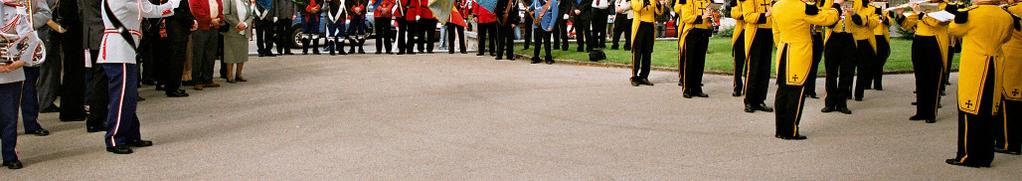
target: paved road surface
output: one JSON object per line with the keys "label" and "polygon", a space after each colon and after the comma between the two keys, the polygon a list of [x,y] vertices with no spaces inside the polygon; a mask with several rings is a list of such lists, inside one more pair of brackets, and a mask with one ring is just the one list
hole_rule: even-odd
{"label": "paved road surface", "polygon": [[952,105],[943,108],[935,125],[906,120],[913,114],[911,75],[887,76],[885,92],[868,91],[865,102],[850,102],[855,115],[819,114],[822,100],[808,100],[801,131],[810,138],[804,141],[786,141],[773,138],[773,113],[743,113],[741,99],[730,97],[731,84],[727,76],[707,75],[705,83],[710,99],[682,99],[673,72],[655,72],[651,78],[658,86],[633,88],[627,82],[629,70],[624,69],[557,65],[530,65],[522,61],[502,62],[471,56],[436,54],[409,56],[296,56],[277,58],[253,58],[245,73],[250,82],[193,92],[189,98],[167,98],[147,87],[140,90],[149,100],[139,104],[143,136],[157,144],[130,155],[116,155],[105,152],[101,133],[85,133],[83,123],[58,123],[56,114],[43,114],[41,123],[54,133],[49,137],[20,136],[19,152],[26,168],[14,171],[0,168],[2,180],[172,180],[183,179],[212,180],[333,180],[341,178],[384,180],[494,180],[559,180],[568,179],[607,180],[614,179],[645,180],[718,179],[765,180],[909,180],[1020,180],[1021,157],[998,154],[992,168],[978,169],[949,166],[942,161],[955,155],[955,112]]}

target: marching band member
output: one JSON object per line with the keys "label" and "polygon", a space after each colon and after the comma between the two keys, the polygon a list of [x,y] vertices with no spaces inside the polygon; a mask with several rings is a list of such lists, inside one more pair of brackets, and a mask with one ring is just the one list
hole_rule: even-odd
{"label": "marching band member", "polygon": [[[0,146],[3,160],[2,165],[12,169],[19,169],[23,167],[15,150],[17,143],[17,127],[19,104],[22,98],[22,87],[25,86],[26,73],[22,68],[26,66],[34,66],[39,65],[45,60],[35,55],[41,51],[42,43],[32,25],[29,9],[35,9],[25,6],[46,6],[45,2],[37,1],[33,4],[27,4],[21,0],[4,0],[0,8],[0,22],[4,26],[0,28],[0,32],[4,33],[3,38],[7,43],[5,59],[0,65]],[[18,46],[26,46],[21,48]]]}
{"label": "marching band member", "polygon": [[766,98],[769,86],[772,51],[774,47],[772,28],[773,21],[771,16],[773,12],[771,8],[772,5],[771,0],[743,0],[741,9],[743,13],[742,17],[745,22],[744,33],[744,38],[747,67],[746,89],[744,103],[744,111],[748,113],[752,113],[756,111],[773,112],[773,108],[767,106],[764,102]]}
{"label": "marching band member", "polygon": [[733,2],[729,16],[735,20],[735,25],[732,34],[731,42],[733,61],[733,86],[734,88],[732,96],[737,97],[744,95],[745,85],[742,77],[745,76],[747,62],[745,50],[744,35],[745,22],[742,11],[743,9],[742,3],[737,2]]}
{"label": "marching band member", "polygon": [[711,2],[708,0],[677,0],[673,8],[680,16],[679,53],[679,85],[683,90],[683,97],[687,98],[698,97],[709,97],[702,91],[702,78],[705,65],[705,58],[708,44],[711,33],[709,29],[712,23],[711,12],[706,9]]}
{"label": "marching band member", "polygon": [[994,157],[992,128],[994,121],[993,115],[997,112],[995,105],[1000,102],[1002,92],[997,90],[996,79],[996,73],[1001,67],[997,67],[997,61],[1003,58],[1002,45],[1010,40],[1013,32],[1019,30],[1019,23],[1011,14],[997,6],[998,2],[994,0],[973,0],[974,6],[961,9],[956,5],[951,5],[947,10],[956,16],[948,31],[951,35],[962,38],[962,49],[959,75],[957,99],[959,112],[958,147],[957,157],[950,159],[946,159],[946,163],[953,165],[972,167],[989,167]]}
{"label": "marching band member", "polygon": [[[1002,46],[1004,52],[999,72],[1002,72],[997,82],[1001,87],[1001,94],[1004,95],[1004,99],[1000,106],[1000,115],[998,119],[995,136],[995,152],[1018,155],[1022,152],[1022,144],[1018,143],[1022,140],[1022,119],[1018,114],[1022,113],[1022,30],[1015,29],[1010,40]],[[1022,5],[1020,5],[1018,0],[1012,0],[1012,3],[1002,6],[1017,17],[1022,15]]]}
{"label": "marching band member", "polygon": [[171,0],[161,5],[154,5],[145,1],[115,1],[105,0],[101,6],[103,22],[106,29],[97,62],[102,66],[109,80],[109,101],[107,117],[107,124],[108,130],[104,140],[108,151],[117,154],[129,154],[133,152],[130,147],[142,147],[151,146],[153,142],[142,139],[139,130],[139,124],[136,109],[138,81],[138,70],[135,63],[136,46],[141,34],[138,30],[141,17],[152,18],[168,17],[174,14],[173,9],[179,6],[180,0]]}
{"label": "marching band member", "polygon": [[852,23],[851,18],[852,9],[842,4],[849,4],[844,0],[835,0],[834,6],[841,19],[836,23],[829,25],[824,25],[829,27],[824,39],[824,56],[826,60],[825,65],[826,78],[825,83],[827,96],[825,99],[825,106],[820,112],[827,113],[836,111],[846,114],[852,113],[847,106],[847,101],[850,97],[854,70],[854,58],[855,42],[850,27]]}
{"label": "marching band member", "polygon": [[[943,81],[941,80],[943,67],[948,66],[944,63],[947,58],[950,38],[947,31],[948,22],[941,22],[936,19],[925,15],[919,5],[912,5],[913,14],[897,20],[903,29],[914,30],[912,50],[912,61],[915,77],[916,102],[917,110],[916,114],[909,119],[916,121],[922,120],[928,123],[934,123],[938,112],[939,96],[939,90]],[[949,5],[941,0],[931,0],[930,3],[937,3],[940,9],[944,9]],[[934,53],[939,51],[939,55]],[[901,14],[900,9],[898,14]]]}
{"label": "marching band member", "polygon": [[664,0],[653,2],[649,2],[653,0],[630,0],[630,8],[634,14],[634,18],[631,27],[632,47],[631,51],[632,55],[632,68],[630,80],[632,86],[647,85],[652,86],[655,85],[648,81],[650,70],[651,56],[653,49],[655,38],[655,31],[656,17],[665,13],[669,6]]}
{"label": "marching band member", "polygon": [[[467,54],[466,49],[465,38],[464,34],[465,28],[468,25],[464,17],[467,17],[467,0],[457,0],[454,4],[453,10],[449,22],[445,25],[447,30],[446,34],[448,45],[447,49],[449,54],[454,54],[455,50],[455,40],[457,37],[457,42],[459,46],[461,54]],[[525,45],[527,45],[530,43],[526,40]]]}
{"label": "marching band member", "polygon": [[[495,56],[495,49],[497,36],[496,27],[497,19],[494,13],[487,10],[477,3],[473,3],[473,12],[477,25],[476,29],[477,29],[478,40],[477,45],[477,56],[483,56],[488,51],[490,56]],[[489,40],[489,45],[487,48],[487,40]]]}
{"label": "marching band member", "polygon": [[878,15],[873,7],[868,5],[870,0],[855,0],[851,19],[853,24],[849,26],[856,44],[855,60],[857,76],[854,91],[854,100],[858,101],[862,101],[864,96],[865,85],[870,84],[870,80],[874,75],[872,72],[876,54],[876,49],[874,31],[876,27],[881,26]]}
{"label": "marching band member", "polygon": [[318,42],[320,31],[320,16],[322,8],[323,0],[309,0],[301,14],[303,15],[303,36],[301,41],[303,49],[303,55],[308,55],[309,45],[311,41],[314,56],[315,55],[319,55],[319,40]]}
{"label": "marching band member", "polygon": [[838,20],[838,14],[836,10],[831,8],[820,9],[814,2],[810,2],[795,0],[781,0],[772,6],[773,18],[773,32],[778,38],[777,66],[778,78],[778,86],[775,105],[777,109],[776,116],[776,128],[775,137],[787,140],[802,140],[807,138],[799,133],[798,126],[801,118],[805,95],[805,83],[810,74],[816,73],[810,71],[813,61],[811,25],[826,26],[831,25]]}
{"label": "marching band member", "polygon": [[356,46],[357,48],[357,53],[362,54],[366,54],[363,48],[365,41],[365,36],[366,31],[365,18],[367,0],[345,0],[345,6],[349,9],[346,9],[348,17],[350,21],[347,24],[347,34],[348,38],[347,42],[349,46],[350,44],[349,54],[356,54]]}
{"label": "marching band member", "polygon": [[[813,63],[810,72],[808,79],[805,84],[806,89],[806,96],[810,98],[817,99],[819,98],[816,91],[816,81],[818,77],[817,73],[821,62],[824,56],[824,46],[825,42],[823,37],[826,32],[826,26],[815,25],[811,25],[812,31],[811,30],[812,35],[813,45]],[[818,9],[825,9],[834,5],[834,0],[823,0],[825,1],[815,3]]]}
{"label": "marching band member", "polygon": [[433,39],[439,39],[438,34],[435,33],[437,28],[438,20],[434,16],[432,12],[428,7],[429,3],[429,0],[420,0],[420,5],[418,9],[420,18],[418,20],[419,32],[420,36],[419,47],[419,52],[422,52],[422,48],[425,48],[426,53],[433,53],[434,43]]}
{"label": "marching band member", "polygon": [[883,7],[873,6],[875,13],[878,17],[881,23],[875,28],[873,30],[876,48],[876,54],[874,63],[871,70],[872,75],[869,80],[865,85],[865,89],[883,90],[882,79],[883,79],[884,69],[891,52],[890,41],[890,35],[891,17],[889,11],[882,11]]}

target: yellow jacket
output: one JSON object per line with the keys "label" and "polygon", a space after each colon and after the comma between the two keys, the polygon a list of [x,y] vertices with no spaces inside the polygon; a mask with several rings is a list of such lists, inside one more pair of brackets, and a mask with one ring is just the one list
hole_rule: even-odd
{"label": "yellow jacket", "polygon": [[739,37],[744,33],[744,29],[745,23],[743,19],[742,8],[742,3],[736,3],[736,6],[731,8],[730,15],[736,22],[733,31],[731,42],[732,46],[737,42]]}
{"label": "yellow jacket", "polygon": [[631,29],[632,43],[634,46],[635,36],[640,32],[637,32],[640,24],[643,22],[652,23],[656,23],[655,17],[664,13],[666,8],[661,5],[654,0],[649,0],[651,5],[644,5],[644,0],[631,0],[630,4],[633,11],[634,15],[633,21]]}
{"label": "yellow jacket", "polygon": [[[851,24],[847,24],[849,30],[853,36],[856,41],[865,40],[869,42],[873,52],[876,52],[876,41],[873,32],[876,27],[880,26],[881,23],[875,9],[864,2],[866,0],[854,0],[854,14],[845,18],[847,19],[854,19],[853,16],[858,16],[861,24],[856,23],[852,20]],[[858,46],[857,42],[855,45]]]}
{"label": "yellow jacket", "polygon": [[[744,45],[746,57],[749,57],[751,46],[753,41],[756,37],[756,32],[760,29],[772,29],[773,17],[766,15],[767,10],[771,8],[772,5],[771,0],[741,0],[743,19],[746,22],[744,30]],[[777,11],[773,11],[770,13],[777,13]]]}
{"label": "yellow jacket", "polygon": [[813,6],[798,0],[781,0],[773,6],[774,19],[772,26],[773,32],[778,39],[778,58],[776,67],[784,67],[786,71],[784,75],[778,75],[779,79],[783,79],[786,85],[792,85],[799,86],[804,84],[808,76],[811,72],[809,71],[812,64],[812,46],[811,25],[827,26],[832,24],[838,20],[837,10],[830,8],[820,8],[816,15],[808,15],[806,12],[806,6]]}
{"label": "yellow jacket", "polygon": [[[1001,74],[998,79],[1002,87],[1001,91],[1005,98],[1005,99],[1015,101],[1022,101],[1022,31],[1016,29],[1013,32],[1009,41],[1002,46],[1003,52],[1003,57],[998,70]],[[1008,11],[1016,16],[1022,15],[1022,6],[1017,3],[1007,7]]]}
{"label": "yellow jacket", "polygon": [[678,29],[680,30],[679,39],[679,54],[685,50],[685,39],[692,29],[698,28],[699,29],[709,29],[712,23],[710,19],[703,19],[702,16],[706,10],[706,7],[710,4],[710,0],[676,0],[676,1],[673,7],[674,11],[679,15]]}
{"label": "yellow jacket", "polygon": [[[974,115],[994,113],[980,113],[979,108],[982,103],[983,92],[990,66],[1002,57],[1002,47],[1012,36],[1014,20],[1010,14],[995,5],[977,5],[960,11],[968,12],[968,20],[964,24],[952,23],[949,29],[949,34],[963,38],[959,77],[958,98],[959,110]],[[994,91],[994,102],[985,104],[996,104],[1001,99],[1000,95],[1001,91]],[[994,90],[1000,90],[999,85],[995,84]]]}
{"label": "yellow jacket", "polygon": [[[942,58],[941,61],[944,65],[942,66],[951,66],[946,64],[949,57],[947,57],[950,45],[950,38],[948,35],[948,24],[951,22],[940,22],[933,18],[920,13],[916,12],[913,14],[905,17],[904,21],[901,25],[903,29],[915,31],[915,36],[935,36],[938,42],[940,54]],[[939,9],[944,9],[948,4],[944,2],[939,2]]]}
{"label": "yellow jacket", "polygon": [[878,15],[880,21],[880,25],[875,28],[874,27],[873,34],[875,36],[884,36],[884,40],[888,42],[890,42],[890,26],[894,17],[889,16],[888,12],[886,11],[882,11],[882,8],[874,6],[871,6],[876,10],[881,10]]}

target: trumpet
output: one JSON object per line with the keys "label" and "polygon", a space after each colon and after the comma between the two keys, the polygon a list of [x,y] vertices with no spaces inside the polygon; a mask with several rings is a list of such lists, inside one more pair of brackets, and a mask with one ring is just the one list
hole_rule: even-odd
{"label": "trumpet", "polygon": [[923,12],[926,13],[935,12],[940,10],[939,5],[938,3],[930,3],[929,4],[927,0],[921,0],[917,1],[914,1],[897,6],[884,9],[884,11],[888,11],[902,9],[911,9],[912,5],[914,5],[918,4]]}

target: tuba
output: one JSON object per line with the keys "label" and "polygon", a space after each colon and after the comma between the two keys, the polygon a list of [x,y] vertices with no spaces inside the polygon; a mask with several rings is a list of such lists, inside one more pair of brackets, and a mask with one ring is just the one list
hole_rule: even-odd
{"label": "tuba", "polygon": [[0,57],[4,63],[9,63],[18,60],[30,61],[35,62],[40,62],[46,58],[46,51],[42,41],[39,37],[37,32],[31,27],[32,23],[33,5],[31,0],[27,0],[25,4],[25,11],[18,11],[16,16],[20,16],[28,22],[28,24],[13,22],[15,25],[12,30],[5,32],[0,32]]}

